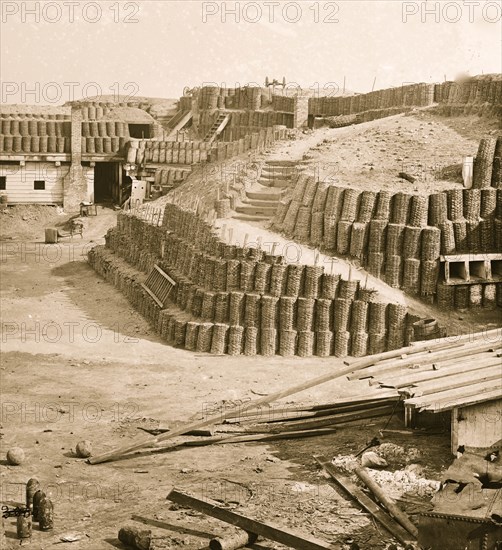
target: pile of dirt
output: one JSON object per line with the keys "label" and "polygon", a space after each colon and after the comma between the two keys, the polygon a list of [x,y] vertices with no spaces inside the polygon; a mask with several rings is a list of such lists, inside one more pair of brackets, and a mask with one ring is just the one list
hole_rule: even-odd
{"label": "pile of dirt", "polygon": [[0,240],[35,240],[43,239],[45,227],[62,227],[67,223],[71,216],[65,213],[61,207],[45,205],[33,205],[28,204],[9,206],[0,210]]}

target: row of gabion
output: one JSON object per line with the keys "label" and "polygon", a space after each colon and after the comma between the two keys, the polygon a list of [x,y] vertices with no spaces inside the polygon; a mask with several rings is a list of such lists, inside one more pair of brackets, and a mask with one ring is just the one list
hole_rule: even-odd
{"label": "row of gabion", "polygon": [[44,136],[18,136],[0,135],[0,152],[11,153],[69,153],[71,148],[71,139],[68,137]]}
{"label": "row of gabion", "polygon": [[[261,297],[265,302],[261,308],[261,322],[257,322],[257,309],[246,308],[247,299],[251,305],[259,296],[241,294],[237,300],[241,305],[230,305],[238,293],[230,293],[228,300],[229,318],[227,322],[211,322],[202,320],[194,320],[175,307],[162,311],[141,286],[142,276],[123,261],[104,247],[99,246],[92,249],[89,254],[89,262],[98,273],[124,293],[135,307],[156,326],[157,330],[166,341],[189,350],[215,354],[250,355],[316,356],[362,356],[400,347],[410,342],[412,332],[405,305],[343,300],[337,304],[330,304],[327,299],[312,308],[312,301],[299,299],[296,308],[297,322],[294,321],[294,301],[285,297],[280,300],[273,300],[269,297]],[[238,319],[230,319],[236,309],[249,320],[248,326],[232,323]],[[338,327],[353,330],[330,330],[330,305],[335,307],[334,317]],[[272,301],[282,313],[279,326],[273,324]]]}
{"label": "row of gabion", "polygon": [[491,187],[502,189],[502,136],[495,138],[489,138],[481,139],[478,151],[475,160],[473,170],[473,188],[487,188]]}
{"label": "row of gabion", "polygon": [[448,222],[457,222],[478,223],[482,220],[502,219],[502,189],[487,188],[481,189],[453,189],[428,195],[416,195],[402,192],[394,193],[387,191],[364,191],[330,185],[324,182],[316,182],[315,178],[301,173],[289,199],[282,200],[279,205],[273,225],[287,235],[310,241],[316,245],[322,245],[327,249],[334,249],[336,238],[333,229],[341,221],[351,223],[367,223],[373,220],[385,221],[392,224],[416,227],[439,226]]}
{"label": "row of gabion", "polygon": [[490,283],[462,285],[448,285],[442,282],[437,285],[437,304],[442,309],[452,309],[485,308],[492,309],[497,307],[502,307],[502,283]]}
{"label": "row of gabion", "polygon": [[0,134],[4,136],[19,137],[71,137],[71,125],[70,121],[38,119],[30,119],[26,118],[20,119],[13,119],[4,119],[0,121]]}
{"label": "row of gabion", "polygon": [[[360,281],[340,279],[340,275],[324,273],[324,266],[296,264],[270,263],[284,260],[279,256],[268,256],[256,248],[243,249],[238,247],[227,247],[226,252],[246,254],[245,259],[223,259],[208,255],[183,238],[157,228],[143,224],[150,228],[146,231],[152,238],[149,249],[153,253],[157,253],[168,270],[176,270],[180,276],[185,278],[198,287],[214,292],[229,291],[253,292],[277,297],[282,296],[328,299],[332,300],[338,297],[353,300],[358,295],[375,293],[370,289],[360,288]],[[144,231],[130,232],[114,228],[107,233],[108,246],[135,266],[145,248],[141,244],[145,238]],[[131,227],[137,227],[140,220],[131,217]]]}

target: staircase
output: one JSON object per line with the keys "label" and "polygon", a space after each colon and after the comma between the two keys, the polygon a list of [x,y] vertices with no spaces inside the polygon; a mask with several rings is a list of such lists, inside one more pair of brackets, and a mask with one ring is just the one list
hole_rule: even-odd
{"label": "staircase", "polygon": [[188,111],[180,110],[166,123],[167,132],[169,132],[165,135],[165,139],[168,139],[179,131],[191,120],[192,116],[192,111]]}
{"label": "staircase", "polygon": [[208,132],[202,141],[211,144],[216,138],[223,130],[227,124],[230,119],[230,114],[220,113]]}
{"label": "staircase", "polygon": [[258,183],[266,187],[281,188],[285,188],[290,186],[293,178],[297,174],[297,169],[294,161],[267,161],[265,165],[262,169]]}
{"label": "staircase", "polygon": [[235,208],[236,213],[233,218],[251,221],[271,220],[275,214],[282,195],[282,190],[290,186],[297,171],[295,162],[291,161],[267,161],[262,170],[256,188],[246,192],[246,198],[242,200],[240,205]]}

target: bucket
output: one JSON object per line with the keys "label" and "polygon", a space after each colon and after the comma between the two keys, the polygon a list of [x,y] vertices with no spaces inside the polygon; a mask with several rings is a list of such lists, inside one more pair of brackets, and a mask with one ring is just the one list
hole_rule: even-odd
{"label": "bucket", "polygon": [[58,241],[58,233],[56,228],[46,228],[45,231],[45,243],[48,244],[56,244]]}

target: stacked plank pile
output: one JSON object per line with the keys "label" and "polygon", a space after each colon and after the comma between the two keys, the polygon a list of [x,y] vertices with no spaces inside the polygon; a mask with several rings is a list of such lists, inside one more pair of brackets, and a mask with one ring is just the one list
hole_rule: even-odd
{"label": "stacked plank pile", "polygon": [[[480,189],[453,189],[428,195],[384,191],[376,192],[336,186],[319,181],[303,172],[298,177],[291,195],[281,201],[273,223],[274,227],[288,236],[338,255],[357,258],[370,273],[385,280],[391,286],[433,300],[439,290],[445,292],[440,275],[440,255],[490,252],[502,252],[502,190],[491,187]],[[496,286],[483,284],[480,292],[500,295],[499,304],[502,303],[502,285],[498,282]],[[451,292],[460,295],[456,301],[452,296],[451,304],[458,302],[458,307],[469,307],[469,299],[464,306],[465,287],[460,286]],[[495,300],[485,299],[486,307],[495,307]]]}
{"label": "stacked plank pile", "polygon": [[402,396],[407,413],[406,420],[410,422],[414,412],[426,411],[436,413],[452,410],[453,408],[502,398],[501,358],[502,348],[502,341],[500,328],[461,338],[432,353],[418,354],[382,362],[349,376],[349,379],[370,379],[370,384],[379,386],[387,391],[391,388],[397,390]]}
{"label": "stacked plank pile", "polygon": [[[175,429],[142,440],[92,457],[87,461],[92,465],[120,458],[146,447],[158,449],[161,442],[171,442],[171,446],[177,447],[180,443],[170,441],[177,437],[210,426],[221,424],[225,421],[245,421],[252,418],[260,424],[280,423],[282,429],[286,424],[290,427],[299,428],[288,422],[298,422],[298,417],[290,418],[299,413],[305,423],[316,423],[312,427],[318,430],[326,429],[333,430],[333,425],[346,423],[347,418],[342,415],[350,414],[349,421],[360,421],[362,418],[354,418],[354,411],[368,410],[370,417],[375,416],[376,408],[392,405],[394,410],[398,393],[394,390],[384,392],[378,398],[378,391],[364,397],[347,398],[326,405],[306,407],[302,406],[270,409],[271,404],[320,385],[347,376],[351,379],[371,377],[379,372],[405,368],[411,364],[421,369],[430,360],[442,360],[447,353],[450,359],[457,358],[476,349],[476,353],[483,353],[491,349],[500,348],[502,342],[500,328],[480,333],[457,336],[455,343],[451,338],[439,339],[433,342],[419,342],[407,347],[367,357],[342,366],[335,367],[333,371],[316,378],[301,382],[294,386],[277,391],[256,399],[241,401],[237,408],[209,409],[202,418],[187,422]],[[232,435],[214,438],[210,437],[201,444],[226,443],[257,440],[255,434],[241,436]],[[477,398],[478,402],[500,397],[500,382],[494,391],[486,391]],[[307,431],[303,423],[301,432],[289,430],[289,436]],[[262,435],[262,439],[279,435],[276,433]],[[286,435],[276,429],[280,436]]]}
{"label": "stacked plank pile", "polygon": [[161,228],[147,223],[131,215],[119,215],[117,227],[107,233],[107,248],[95,247],[89,259],[96,270],[120,288],[122,284],[120,273],[122,262],[146,273],[156,264],[177,282],[171,294],[169,307],[162,310],[153,306],[139,287],[130,290],[137,293],[134,302],[149,301],[148,316],[165,339],[185,348],[214,353],[317,356],[362,356],[401,346],[410,341],[412,334],[410,327],[415,318],[408,315],[405,307],[399,304],[380,302],[375,291],[361,287],[358,281],[344,280],[335,275],[325,273],[323,267],[315,265],[287,264],[284,257],[265,253],[259,248],[241,247],[221,242],[206,222],[172,204],[167,204],[164,213],[164,224]]}

